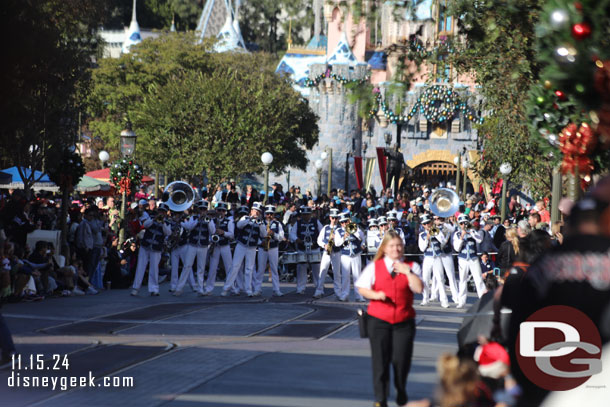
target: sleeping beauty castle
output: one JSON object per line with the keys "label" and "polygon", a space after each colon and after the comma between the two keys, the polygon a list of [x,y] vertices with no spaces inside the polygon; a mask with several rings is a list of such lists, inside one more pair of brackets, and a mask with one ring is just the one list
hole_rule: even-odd
{"label": "sleeping beauty castle", "polygon": [[[403,155],[406,166],[400,179],[448,181],[456,178],[458,152],[461,156],[460,163],[477,161],[480,145],[474,125],[483,119],[482,103],[471,78],[458,75],[451,66],[422,66],[409,89],[397,91],[391,82],[399,69],[399,61],[393,50],[398,46],[413,46],[422,52],[439,46],[450,37],[458,35],[456,20],[445,12],[447,0],[427,0],[418,2],[415,10],[399,9],[391,1],[377,2],[378,18],[372,23],[361,19],[357,21],[339,1],[313,0],[315,23],[313,39],[304,47],[295,47],[289,39],[287,52],[278,65],[277,73],[290,76],[295,89],[303,95],[317,114],[320,131],[319,143],[308,153],[309,167],[305,172],[291,170],[290,184],[311,188],[315,195],[321,181],[321,192],[325,193],[332,188],[374,187],[378,190],[385,182],[383,148],[396,146]],[[371,83],[375,104],[364,118],[358,115],[359,105],[351,102],[349,84],[355,82]],[[478,188],[478,182],[468,169],[469,180]],[[369,11],[373,1],[362,1],[365,11]],[[285,183],[285,179],[277,178],[278,182]]]}

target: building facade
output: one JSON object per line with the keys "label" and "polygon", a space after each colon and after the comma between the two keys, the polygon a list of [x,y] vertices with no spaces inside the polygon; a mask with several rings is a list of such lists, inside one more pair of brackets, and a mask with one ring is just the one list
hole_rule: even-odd
{"label": "building facade", "polygon": [[[296,89],[308,98],[311,108],[319,115],[320,141],[308,154],[310,161],[307,171],[290,171],[290,183],[317,191],[319,170],[314,166],[317,160],[332,153],[332,164],[329,169],[328,157],[324,160],[321,191],[327,192],[329,178],[333,188],[344,188],[347,168],[349,189],[356,187],[354,166],[349,164],[349,157],[364,157],[363,171],[369,168],[374,172],[364,175],[365,187],[367,178],[377,190],[381,184],[377,161],[376,148],[399,146],[409,170],[404,172],[410,178],[418,181],[423,179],[450,180],[455,178],[456,170],[455,160],[460,152],[472,162],[478,159],[479,139],[474,125],[483,119],[482,101],[471,78],[458,75],[451,66],[422,65],[414,77],[410,88],[397,92],[392,81],[400,67],[393,47],[419,44],[423,52],[443,45],[447,38],[457,36],[457,26],[454,18],[446,13],[447,0],[424,0],[414,10],[396,9],[392,2],[379,2],[380,16],[372,25],[361,19],[357,23],[339,1],[328,1],[322,6],[327,35],[325,56],[309,57],[304,50],[290,49],[278,66],[277,72],[292,75]],[[377,104],[369,116],[364,118],[358,116],[358,105],[351,102],[345,84],[358,80],[365,80],[373,84]],[[364,3],[365,10],[372,5],[372,0]],[[415,66],[407,64],[406,69],[413,71]],[[366,165],[367,161],[376,161],[371,165]],[[333,176],[327,177],[330,169]],[[278,182],[286,182],[279,177]]]}

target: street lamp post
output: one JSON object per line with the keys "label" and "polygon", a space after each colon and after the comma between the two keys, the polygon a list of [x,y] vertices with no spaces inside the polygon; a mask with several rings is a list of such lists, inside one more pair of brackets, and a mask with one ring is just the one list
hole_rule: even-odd
{"label": "street lamp post", "polygon": [[460,193],[460,185],[461,165],[461,155],[458,151],[458,156],[454,158],[454,164],[455,164],[457,168],[456,175],[456,183],[455,181],[456,192],[459,197]]}
{"label": "street lamp post", "polygon": [[503,176],[502,188],[501,207],[501,221],[504,222],[506,215],[506,194],[508,179],[508,177],[512,170],[512,166],[507,161],[500,166],[500,171]]}
{"label": "street lamp post", "polygon": [[552,183],[552,189],[551,212],[551,223],[553,224],[560,220],[559,211],[559,202],[561,198],[562,194],[562,177],[560,167],[553,168]]}
{"label": "street lamp post", "polygon": [[316,195],[320,196],[321,195],[322,187],[322,170],[323,162],[321,159],[317,159],[314,163],[315,168],[317,169],[318,177],[318,194]]}
{"label": "street lamp post", "polygon": [[98,157],[100,160],[102,164],[102,168],[104,168],[106,164],[106,163],[110,158],[109,154],[107,151],[103,150],[98,154]]}
{"label": "street lamp post", "polygon": [[[125,158],[133,156],[135,154],[136,140],[136,134],[132,130],[130,122],[127,122],[126,128],[121,132],[120,139],[120,150],[121,156]],[[123,188],[120,214],[121,224],[119,234],[119,248],[125,240],[125,217],[127,196],[126,189]]]}
{"label": "street lamp post", "polygon": [[467,196],[467,178],[468,180],[467,172],[470,165],[469,161],[466,159],[464,159],[461,164],[462,164],[462,167],[464,170],[463,187],[462,192],[463,196],[463,200],[465,201]]}
{"label": "street lamp post", "polygon": [[264,166],[265,172],[265,196],[263,200],[263,204],[266,204],[268,199],[268,194],[269,170],[269,166],[272,162],[273,161],[273,157],[271,153],[267,152],[266,152],[261,155],[261,160]]}

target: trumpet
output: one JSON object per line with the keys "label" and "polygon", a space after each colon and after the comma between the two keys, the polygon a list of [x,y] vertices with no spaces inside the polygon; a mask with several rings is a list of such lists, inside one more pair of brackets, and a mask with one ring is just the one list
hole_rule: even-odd
{"label": "trumpet", "polygon": [[215,234],[211,236],[211,239],[212,243],[216,243],[215,244],[219,242],[220,240],[220,236],[216,234]]}
{"label": "trumpet", "polygon": [[345,229],[346,229],[347,234],[353,234],[357,232],[358,228],[356,224],[350,221],[346,227]]}
{"label": "trumpet", "polygon": [[436,226],[432,226],[429,233],[431,237],[437,236],[440,232],[439,228]]}

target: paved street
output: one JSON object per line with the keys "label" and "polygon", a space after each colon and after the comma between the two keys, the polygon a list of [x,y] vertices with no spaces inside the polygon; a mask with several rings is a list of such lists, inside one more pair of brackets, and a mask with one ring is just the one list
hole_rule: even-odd
{"label": "paved street", "polygon": [[[198,297],[192,292],[177,298],[169,295],[167,283],[162,285],[161,297],[149,297],[143,294],[138,298],[130,297],[127,290],[112,290],[93,296],[48,299],[37,303],[8,304],[2,311],[13,333],[17,348],[22,354],[22,370],[6,365],[0,369],[0,406],[81,406],[85,401],[88,406],[253,406],[371,406],[373,401],[368,341],[359,337],[354,312],[359,303],[340,303],[331,295],[313,301],[311,287],[304,296],[295,294],[294,285],[283,283],[284,298],[271,298],[271,287],[266,285],[262,297]],[[417,307],[417,332],[413,364],[408,385],[410,399],[431,396],[436,382],[435,361],[440,352],[456,350],[456,336],[464,311],[453,308],[445,310],[438,306]],[[95,377],[95,387],[71,388],[65,391],[42,388],[6,388],[10,377],[45,376],[60,383],[62,377],[91,375]],[[133,388],[103,388],[104,375],[116,378],[133,377]],[[29,354],[43,354],[42,371],[31,370]],[[54,363],[66,354],[69,365],[68,369]],[[32,367],[37,367],[34,355]]]}

